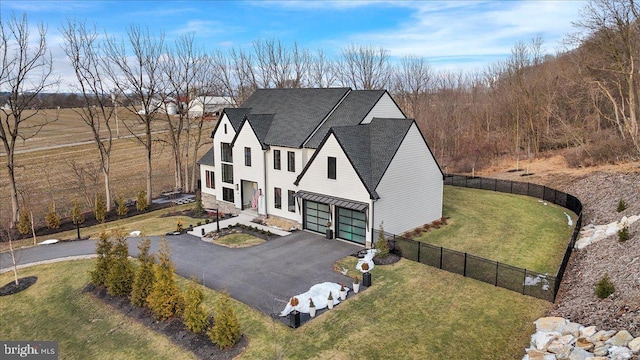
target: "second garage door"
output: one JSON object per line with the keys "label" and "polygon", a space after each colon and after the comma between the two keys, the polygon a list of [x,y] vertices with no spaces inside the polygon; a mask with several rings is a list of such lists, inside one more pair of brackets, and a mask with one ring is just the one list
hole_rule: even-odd
{"label": "second garage door", "polygon": [[364,212],[337,207],[338,220],[337,229],[337,237],[357,243],[361,244],[365,244],[366,238],[366,217]]}

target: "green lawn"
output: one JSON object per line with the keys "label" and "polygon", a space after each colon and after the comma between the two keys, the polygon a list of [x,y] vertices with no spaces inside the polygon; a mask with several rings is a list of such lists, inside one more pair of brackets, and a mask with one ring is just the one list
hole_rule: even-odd
{"label": "green lawn", "polygon": [[[284,358],[289,359],[369,359],[387,357],[402,359],[520,359],[534,329],[532,322],[543,314],[553,304],[407,260],[402,260],[395,265],[373,268],[373,287],[355,296],[350,295],[346,302],[294,330],[237,301],[233,303],[250,344],[240,359]],[[88,279],[88,272],[94,260],[84,260],[43,265],[21,270],[20,276],[38,275],[39,281],[21,294],[0,298],[0,338],[58,340],[62,359],[131,359],[146,358],[187,359],[192,357],[164,338],[102,305],[80,291]],[[219,294],[206,288],[205,305],[211,310]],[[346,258],[338,265],[354,268],[355,258]],[[11,273],[0,275],[0,285],[10,281]],[[280,311],[284,304],[275,303],[273,309],[263,309],[268,312]],[[187,280],[180,278],[182,286]]]}
{"label": "green lawn", "polygon": [[239,233],[233,234],[226,235],[214,240],[213,242],[220,245],[232,248],[239,248],[248,247],[261,244],[265,242],[265,240],[256,237],[248,234]]}
{"label": "green lawn", "polygon": [[567,219],[563,212],[568,212],[575,224],[576,217],[573,213],[559,206],[549,203],[545,206],[538,199],[524,196],[450,186],[444,186],[444,197],[443,215],[449,218],[448,225],[421,234],[416,240],[475,255],[537,272],[555,274],[560,264],[573,230],[573,226],[568,226]]}

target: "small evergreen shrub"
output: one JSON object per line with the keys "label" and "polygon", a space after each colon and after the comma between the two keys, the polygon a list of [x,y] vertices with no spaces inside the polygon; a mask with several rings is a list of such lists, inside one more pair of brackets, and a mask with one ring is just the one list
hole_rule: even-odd
{"label": "small evergreen shrub", "polygon": [[605,274],[598,282],[596,286],[595,293],[598,298],[603,299],[607,298],[609,296],[615,292],[615,288],[608,275],[608,273],[605,273]]}
{"label": "small evergreen shrub", "polygon": [[131,294],[131,303],[139,307],[147,306],[147,298],[153,289],[154,281],[154,263],[155,263],[153,255],[149,254],[150,244],[150,240],[147,238],[138,241],[138,248],[139,252],[138,256],[139,266],[135,274]]}
{"label": "small evergreen shrub", "polygon": [[78,199],[76,198],[74,202],[74,206],[72,209],[72,223],[75,225],[80,225],[85,222],[84,221],[84,215],[80,207]]}
{"label": "small evergreen shrub", "polygon": [[626,242],[630,237],[628,226],[624,226],[621,230],[618,231],[618,238],[620,242]]}
{"label": "small evergreen shrub", "polygon": [[183,317],[183,322],[188,329],[195,333],[201,333],[206,330],[208,323],[208,315],[202,305],[204,297],[204,293],[197,283],[197,279],[192,277],[191,281],[188,286],[185,293],[184,298],[185,305]]}
{"label": "small evergreen shrub", "polygon": [[155,280],[153,289],[147,300],[149,307],[153,312],[157,320],[165,320],[174,316],[178,316],[182,313],[183,307],[183,299],[181,295],[175,279],[175,268],[170,258],[170,250],[168,242],[164,239],[160,244],[160,248],[157,256],[158,262],[154,267],[154,272]]}
{"label": "small evergreen shrub", "polygon": [[118,199],[118,203],[116,211],[118,216],[121,217],[126,216],[128,212],[128,208],[126,204],[123,196],[120,196]]}
{"label": "small evergreen shrub", "polygon": [[624,199],[620,199],[618,203],[617,209],[616,210],[618,213],[623,211],[627,209],[627,205],[625,200]]}
{"label": "small evergreen shrub", "polygon": [[140,212],[145,212],[148,208],[147,198],[146,195],[146,191],[142,190],[137,194],[136,203],[136,209]]}
{"label": "small evergreen shrub", "polygon": [[19,220],[17,226],[17,228],[20,234],[25,235],[31,233],[31,226],[32,228],[30,214],[29,210],[25,207],[19,211]]}
{"label": "small evergreen shrub", "polygon": [[101,223],[104,223],[106,216],[106,202],[104,196],[100,193],[96,194],[96,195],[94,211],[96,220]]}
{"label": "small evergreen shrub", "polygon": [[194,210],[194,214],[198,217],[199,217],[203,216],[205,212],[204,209],[201,194],[202,193],[198,191],[196,195],[196,198]]}
{"label": "small evergreen shrub", "polygon": [[60,218],[57,213],[55,207],[55,203],[52,202],[50,206],[48,211],[45,216],[45,220],[46,224],[49,229],[58,229],[60,226]]}
{"label": "small evergreen shrub", "polygon": [[212,342],[216,345],[222,348],[230,348],[238,342],[241,336],[240,327],[236,314],[230,303],[230,298],[227,293],[223,293],[216,306],[214,313],[214,324],[207,333]]}
{"label": "small evergreen shrub", "polygon": [[91,282],[97,286],[105,286],[109,272],[112,256],[111,252],[112,250],[112,244],[109,240],[109,235],[104,231],[100,233],[99,238],[96,244],[96,251],[97,257],[94,269],[90,272]]}
{"label": "small evergreen shrub", "polygon": [[111,250],[112,256],[106,284],[107,285],[108,293],[113,296],[130,296],[134,279],[134,272],[133,267],[128,258],[128,245],[125,234],[122,230],[119,230],[114,233],[114,241],[112,251]]}
{"label": "small evergreen shrub", "polygon": [[375,254],[379,258],[386,258],[389,254],[389,248],[388,243],[384,236],[384,230],[382,222],[379,227],[378,238],[374,245],[374,248],[379,251]]}

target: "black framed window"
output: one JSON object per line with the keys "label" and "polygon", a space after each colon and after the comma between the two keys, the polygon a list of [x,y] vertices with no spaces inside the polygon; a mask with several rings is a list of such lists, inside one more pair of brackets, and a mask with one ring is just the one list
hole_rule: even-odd
{"label": "black framed window", "polygon": [[280,209],[282,208],[282,193],[281,188],[276,187],[275,189],[274,187],[274,206],[275,208]]}
{"label": "black framed window", "polygon": [[331,179],[336,179],[336,158],[334,157],[328,157],[328,178]]}
{"label": "black framed window", "polygon": [[288,171],[291,172],[295,172],[295,153],[291,151],[288,151],[287,154]]}
{"label": "black framed window", "polygon": [[227,124],[224,124],[224,134],[227,134]]}
{"label": "black framed window", "polygon": [[295,196],[295,191],[289,190],[288,193],[288,211],[291,212],[295,212],[295,199],[294,194]]}
{"label": "black framed window", "polygon": [[206,187],[211,189],[215,189],[215,183],[214,172],[206,170],[205,172],[206,174]]}
{"label": "black framed window", "polygon": [[230,144],[228,143],[221,143],[221,161],[226,162],[233,162],[232,148]]}
{"label": "black framed window", "polygon": [[222,172],[222,182],[233,184],[234,179],[233,174],[233,165],[223,163],[221,168]]}
{"label": "black framed window", "polygon": [[232,188],[228,188],[224,187],[222,189],[223,196],[223,200],[229,202],[234,202],[234,191]]}
{"label": "black framed window", "polygon": [[281,151],[279,150],[274,150],[273,155],[273,157],[274,169],[279,170],[281,169]]}
{"label": "black framed window", "polygon": [[251,166],[251,148],[249,147],[244,147],[245,167],[246,166]]}

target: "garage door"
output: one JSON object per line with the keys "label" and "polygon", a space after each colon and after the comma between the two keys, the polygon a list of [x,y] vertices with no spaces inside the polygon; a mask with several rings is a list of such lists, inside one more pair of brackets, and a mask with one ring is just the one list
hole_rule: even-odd
{"label": "garage door", "polygon": [[355,242],[361,244],[365,244],[366,238],[366,218],[365,213],[353,210],[337,207],[338,219],[338,228],[337,237],[343,239]]}
{"label": "garage door", "polygon": [[304,218],[304,228],[310,230],[325,234],[327,229],[326,225],[329,220],[329,205],[306,200],[305,199],[304,211],[305,209]]}

